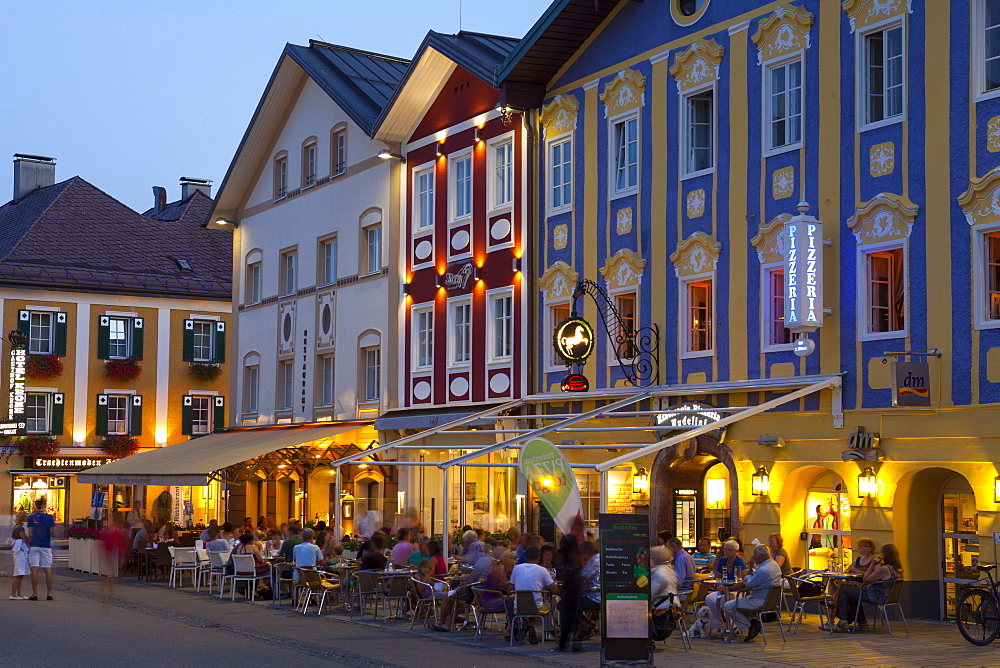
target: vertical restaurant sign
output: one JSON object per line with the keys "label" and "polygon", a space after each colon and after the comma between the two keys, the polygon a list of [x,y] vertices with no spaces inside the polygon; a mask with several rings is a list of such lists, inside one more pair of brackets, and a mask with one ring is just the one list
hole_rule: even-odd
{"label": "vertical restaurant sign", "polygon": [[798,206],[799,214],[785,222],[783,232],[785,262],[784,271],[785,296],[784,303],[784,326],[792,332],[812,332],[823,325],[823,238],[821,221],[807,214],[810,206],[802,201]]}
{"label": "vertical restaurant sign", "polygon": [[602,660],[610,661],[652,662],[652,643],[649,637],[651,576],[648,515],[601,513],[599,517],[602,613]]}
{"label": "vertical restaurant sign", "polygon": [[929,364],[925,362],[892,362],[892,405],[900,407],[927,407],[931,406],[929,371]]}
{"label": "vertical restaurant sign", "polygon": [[537,438],[525,443],[519,458],[519,469],[540,502],[552,516],[556,524],[564,535],[576,534],[582,537],[583,533],[582,504],[575,476],[565,456],[548,440]]}
{"label": "vertical restaurant sign", "polygon": [[170,488],[172,497],[172,510],[171,521],[175,526],[179,526],[182,524],[183,502],[183,488],[180,486],[173,486]]}

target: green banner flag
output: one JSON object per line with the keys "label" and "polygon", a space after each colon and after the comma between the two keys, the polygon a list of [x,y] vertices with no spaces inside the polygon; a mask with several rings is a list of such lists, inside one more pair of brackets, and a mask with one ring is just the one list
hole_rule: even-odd
{"label": "green banner flag", "polygon": [[554,519],[555,523],[564,535],[577,534],[582,536],[583,532],[582,506],[576,479],[567,459],[553,443],[537,437],[524,445],[519,458],[519,469],[536,496]]}

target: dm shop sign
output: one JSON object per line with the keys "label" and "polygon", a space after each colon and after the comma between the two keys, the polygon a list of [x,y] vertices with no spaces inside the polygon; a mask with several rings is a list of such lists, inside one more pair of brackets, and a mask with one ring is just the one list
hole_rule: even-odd
{"label": "dm shop sign", "polygon": [[[700,402],[688,402],[668,407],[665,411],[654,416],[654,422],[657,427],[661,427],[665,431],[669,430],[686,429],[709,425],[724,419],[724,414],[708,404]],[[721,439],[725,428],[721,428],[709,432]]]}
{"label": "dm shop sign", "polygon": [[784,317],[785,327],[793,332],[812,332],[823,325],[823,241],[821,221],[807,214],[810,206],[802,201],[798,206],[799,214],[785,222],[783,231],[785,260],[784,272],[785,290],[785,304]]}
{"label": "dm shop sign", "polygon": [[25,410],[26,395],[25,390],[25,373],[27,354],[25,348],[11,348],[9,355],[9,408],[7,422],[2,425],[3,435],[26,435]]}
{"label": "dm shop sign", "polygon": [[899,407],[927,407],[931,406],[929,371],[929,364],[925,362],[892,362],[892,388],[892,405]]}

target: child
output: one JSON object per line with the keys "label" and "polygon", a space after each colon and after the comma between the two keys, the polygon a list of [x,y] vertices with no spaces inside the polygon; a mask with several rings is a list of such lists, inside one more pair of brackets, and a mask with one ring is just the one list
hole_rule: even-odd
{"label": "child", "polygon": [[23,510],[15,515],[15,525],[12,531],[11,537],[13,541],[12,552],[14,559],[14,564],[10,600],[28,600],[22,593],[23,576],[29,575],[28,557],[29,549],[24,523],[27,518]]}

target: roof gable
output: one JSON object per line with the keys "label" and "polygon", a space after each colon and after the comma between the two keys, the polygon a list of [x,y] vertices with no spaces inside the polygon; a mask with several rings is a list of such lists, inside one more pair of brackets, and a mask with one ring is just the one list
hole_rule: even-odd
{"label": "roof gable", "polygon": [[164,209],[158,213],[155,212],[155,207],[143,212],[142,216],[146,218],[163,221],[175,221],[180,220],[184,221],[205,223],[213,204],[212,198],[200,190],[196,190],[186,199],[168,203]]}
{"label": "roof gable", "polygon": [[449,78],[443,85],[411,134],[410,139],[423,137],[461,121],[488,112],[496,107],[499,92],[461,67],[456,67]]}

